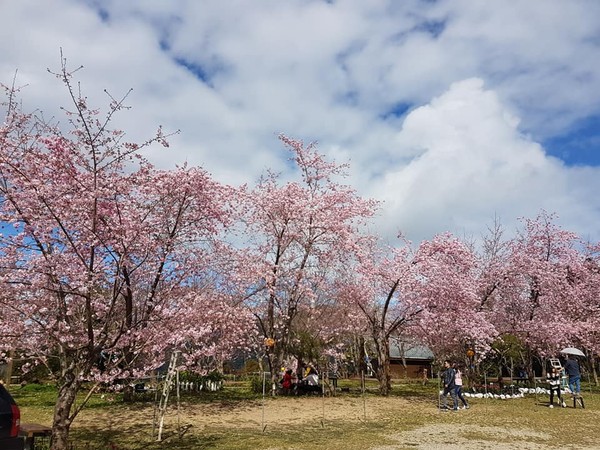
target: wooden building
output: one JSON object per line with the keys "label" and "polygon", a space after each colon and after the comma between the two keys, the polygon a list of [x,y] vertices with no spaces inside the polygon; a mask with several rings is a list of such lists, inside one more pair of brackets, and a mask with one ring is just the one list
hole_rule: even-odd
{"label": "wooden building", "polygon": [[390,348],[389,352],[390,358],[390,369],[392,378],[409,378],[422,379],[426,369],[428,378],[432,378],[432,364],[434,360],[434,356],[431,350],[426,346],[411,342],[407,342],[394,339],[390,343]]}

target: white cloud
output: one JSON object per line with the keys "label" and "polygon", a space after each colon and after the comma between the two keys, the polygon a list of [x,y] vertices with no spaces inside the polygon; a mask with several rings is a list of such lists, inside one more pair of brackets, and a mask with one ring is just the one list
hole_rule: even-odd
{"label": "white cloud", "polygon": [[453,84],[446,93],[410,113],[406,119],[396,141],[398,152],[416,155],[409,163],[389,167],[381,182],[372,184],[372,195],[386,200],[384,212],[381,222],[388,235],[399,229],[411,237],[426,238],[442,229],[478,238],[497,214],[509,228],[510,233],[517,217],[535,215],[542,209],[558,212],[563,221],[580,232],[598,232],[589,228],[589,222],[577,223],[581,216],[597,221],[600,202],[592,193],[600,187],[600,169],[589,168],[584,171],[567,167],[557,159],[547,156],[540,145],[521,133],[518,127],[519,120],[506,111],[495,92],[485,89],[482,80],[474,78]]}
{"label": "white cloud", "polygon": [[341,161],[352,161],[352,182],[361,192],[389,200],[382,229],[392,234],[401,226],[415,240],[449,228],[456,232],[477,230],[497,212],[507,221],[536,213],[541,206],[558,213],[579,232],[597,234],[596,172],[595,168],[570,168],[547,156],[535,141],[569,131],[578,120],[600,112],[600,2],[589,0],[513,0],[504,2],[355,0],[234,1],[64,0],[43,3],[24,0],[2,3],[3,26],[0,30],[0,81],[9,82],[18,68],[20,84],[30,84],[24,93],[26,104],[53,113],[68,101],[58,82],[45,72],[47,67],[58,69],[60,46],[73,67],[83,64],[82,86],[94,105],[106,104],[105,88],[117,97],[134,88],[127,102],[134,108],[115,123],[134,139],[147,138],[160,123],[167,130],[181,130],[167,150],[152,149],[147,155],[161,168],[185,162],[207,168],[218,180],[233,184],[252,181],[267,167],[286,171],[286,156],[275,136],[279,131],[307,141],[319,140],[321,149]]}

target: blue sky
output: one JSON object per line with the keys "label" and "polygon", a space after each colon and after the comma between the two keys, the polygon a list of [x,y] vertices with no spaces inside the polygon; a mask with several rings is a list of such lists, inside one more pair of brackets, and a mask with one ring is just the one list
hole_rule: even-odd
{"label": "blue sky", "polygon": [[99,107],[108,103],[104,88],[117,98],[133,88],[128,100],[132,110],[118,118],[116,125],[126,130],[132,139],[145,139],[161,124],[166,130],[181,130],[168,150],[151,149],[147,156],[159,167],[167,168],[185,162],[204,167],[220,181],[234,185],[254,181],[267,167],[287,173],[286,155],[276,137],[279,132],[307,141],[318,140],[320,150],[338,161],[351,163],[349,182],[362,194],[385,202],[373,230],[391,238],[400,230],[415,242],[444,231],[478,238],[498,215],[510,233],[520,216],[534,216],[542,209],[557,213],[563,225],[587,238],[600,239],[600,4],[594,0],[516,0],[475,2],[471,0],[348,0],[232,1],[212,0],[46,1],[21,0],[0,2],[3,26],[0,30],[0,81],[9,84],[18,68],[18,84],[25,84],[24,105],[59,117],[57,106],[67,104],[69,98],[46,69],[58,69],[60,47],[73,67],[85,66],[79,74],[86,94]]}

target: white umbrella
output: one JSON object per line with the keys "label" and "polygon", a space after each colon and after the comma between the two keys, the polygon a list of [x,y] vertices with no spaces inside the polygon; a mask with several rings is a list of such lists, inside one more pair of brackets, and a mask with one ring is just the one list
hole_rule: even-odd
{"label": "white umbrella", "polygon": [[571,355],[580,356],[585,357],[585,354],[580,350],[576,348],[568,347],[570,348],[563,348],[565,349],[561,350],[561,353]]}

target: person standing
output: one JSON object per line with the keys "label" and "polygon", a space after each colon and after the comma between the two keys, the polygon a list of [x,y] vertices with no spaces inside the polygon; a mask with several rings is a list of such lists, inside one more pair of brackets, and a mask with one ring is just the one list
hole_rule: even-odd
{"label": "person standing", "polygon": [[566,405],[561,396],[561,388],[560,390],[562,368],[552,366],[546,375],[549,386],[550,396],[550,402],[549,407],[553,408],[554,394],[556,391],[558,402],[558,404],[564,408]]}
{"label": "person standing", "polygon": [[446,360],[444,363],[445,370],[442,374],[442,379],[444,387],[442,394],[443,398],[443,403],[442,410],[448,410],[447,397],[449,393],[452,397],[453,403],[453,410],[456,411],[458,410],[458,404],[456,396],[455,387],[455,371],[450,361]]}
{"label": "person standing", "polygon": [[578,361],[571,355],[567,355],[567,359],[565,363],[564,369],[568,376],[569,382],[569,388],[574,396],[579,396],[580,390],[580,378],[581,380],[580,367]]}
{"label": "person standing", "polygon": [[468,409],[469,406],[462,393],[463,382],[462,377],[462,371],[460,366],[456,364],[455,373],[455,394],[457,399],[456,402],[457,404],[459,399],[463,405],[463,409]]}

